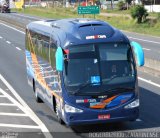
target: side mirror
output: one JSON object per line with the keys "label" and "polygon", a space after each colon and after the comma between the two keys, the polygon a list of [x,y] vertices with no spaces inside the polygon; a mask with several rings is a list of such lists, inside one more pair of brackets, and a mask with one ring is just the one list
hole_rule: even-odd
{"label": "side mirror", "polygon": [[144,53],[142,47],[139,43],[133,41],[130,43],[134,50],[134,52],[136,56],[138,66],[143,66],[144,64]]}
{"label": "side mirror", "polygon": [[63,65],[64,67],[63,62],[63,52],[61,47],[58,47],[56,53],[55,58],[56,56],[56,70],[59,71],[63,71]]}

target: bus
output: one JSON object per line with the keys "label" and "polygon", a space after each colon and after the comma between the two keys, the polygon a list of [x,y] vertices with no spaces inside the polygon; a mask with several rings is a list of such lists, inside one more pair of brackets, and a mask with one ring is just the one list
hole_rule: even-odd
{"label": "bus", "polygon": [[40,21],[36,21],[27,25],[26,30],[26,61],[28,82],[33,89],[36,101],[45,103],[54,111],[59,123],[64,123],[69,126],[85,124],[92,124],[125,121],[135,121],[139,115],[139,95],[137,71],[137,66],[144,66],[144,53],[140,44],[129,40],[122,32],[103,21],[85,18],[75,18],[71,19],[50,20]]}

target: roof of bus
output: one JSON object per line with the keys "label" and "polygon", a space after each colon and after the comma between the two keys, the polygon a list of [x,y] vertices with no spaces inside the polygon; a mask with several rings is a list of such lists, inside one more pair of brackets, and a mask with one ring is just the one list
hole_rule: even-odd
{"label": "roof of bus", "polygon": [[93,19],[81,18],[73,18],[71,19],[51,20],[42,21],[38,21],[30,23],[27,27],[29,30],[33,30],[42,34],[54,37],[58,42],[59,40],[58,45],[62,46],[64,48],[70,45],[76,45],[90,43],[95,43],[114,42],[129,42],[128,38],[121,32],[107,23],[103,21]]}

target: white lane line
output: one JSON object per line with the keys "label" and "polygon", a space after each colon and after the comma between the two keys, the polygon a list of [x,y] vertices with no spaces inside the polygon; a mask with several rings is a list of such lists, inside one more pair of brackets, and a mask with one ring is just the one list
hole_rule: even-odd
{"label": "white lane line", "polygon": [[[14,14],[12,15],[17,15],[21,17],[24,17],[32,19],[41,20],[43,19],[41,18],[39,18],[30,16],[19,14]],[[31,21],[32,21],[32,20],[31,19]]]}
{"label": "white lane line", "polygon": [[150,51],[152,49],[143,48],[143,50]]}
{"label": "white lane line", "polygon": [[153,41],[142,39],[137,38],[133,37],[128,37],[128,38],[137,40],[147,42],[151,43],[160,44],[160,42]]}
{"label": "white lane line", "polygon": [[22,50],[18,47],[15,48],[20,51]]}
{"label": "white lane line", "polygon": [[4,103],[0,103],[0,106],[17,106],[14,104]]}
{"label": "white lane line", "polygon": [[6,41],[6,43],[11,44],[11,42],[10,41]]}
{"label": "white lane line", "polygon": [[0,95],[0,99],[2,97],[7,97],[4,95]]}
{"label": "white lane line", "polygon": [[15,28],[5,24],[0,22],[0,25],[2,25],[14,30],[23,34],[24,34],[26,33]]}
{"label": "white lane line", "polygon": [[45,137],[50,138],[52,138],[52,135],[51,134],[45,125],[37,116],[27,104],[26,102],[25,104],[25,102],[14,89],[5,79],[0,73],[0,78],[7,87],[8,87],[11,92],[17,99],[21,104],[20,104],[8,94],[1,89],[0,89],[2,93],[8,97],[9,98],[11,99],[9,100],[15,101],[12,103],[14,103],[23,111],[30,116],[30,117],[34,122],[38,124],[38,125],[41,129],[41,130],[45,136]]}
{"label": "white lane line", "polygon": [[0,116],[23,116],[30,117],[26,114],[18,113],[10,113],[0,112]]}
{"label": "white lane line", "polygon": [[[128,38],[137,40],[151,43],[160,44],[160,42],[152,41],[147,40],[143,39],[141,39],[133,37],[128,36]],[[15,28],[10,26],[3,23],[0,23],[0,24],[12,29],[19,32],[23,34],[24,34],[26,33]],[[25,16],[24,15],[24,17],[25,17]]]}
{"label": "white lane line", "polygon": [[0,127],[7,127],[18,128],[22,128],[35,129],[40,129],[40,127],[39,126],[25,125],[11,124],[6,124],[0,123]]}
{"label": "white lane line", "polygon": [[0,36],[0,40],[1,39],[4,37]]}
{"label": "white lane line", "polygon": [[160,88],[160,85],[156,83],[152,82],[149,80],[143,79],[145,78],[138,77],[138,79],[152,85]]}
{"label": "white lane line", "polygon": [[13,98],[6,92],[0,88],[0,93],[1,93],[7,97],[10,101],[18,107],[25,113],[29,116],[24,107]]}

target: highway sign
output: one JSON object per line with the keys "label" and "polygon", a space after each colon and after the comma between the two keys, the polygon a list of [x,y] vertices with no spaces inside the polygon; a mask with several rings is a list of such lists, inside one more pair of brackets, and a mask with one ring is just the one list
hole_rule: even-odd
{"label": "highway sign", "polygon": [[100,7],[98,6],[78,6],[78,14],[99,14],[100,12]]}

